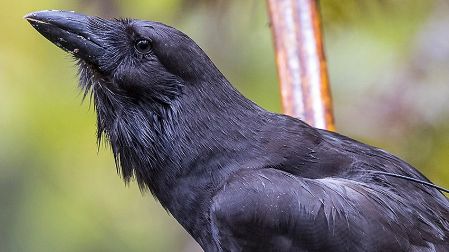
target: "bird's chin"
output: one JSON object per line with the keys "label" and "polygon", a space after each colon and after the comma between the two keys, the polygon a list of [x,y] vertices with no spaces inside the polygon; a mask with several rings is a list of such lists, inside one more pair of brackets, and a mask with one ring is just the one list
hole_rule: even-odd
{"label": "bird's chin", "polygon": [[107,82],[108,78],[99,70],[97,66],[89,61],[87,61],[81,58],[79,58],[75,56],[76,63],[78,67],[79,83],[85,95],[90,91],[94,91],[94,86],[98,85],[102,85]]}

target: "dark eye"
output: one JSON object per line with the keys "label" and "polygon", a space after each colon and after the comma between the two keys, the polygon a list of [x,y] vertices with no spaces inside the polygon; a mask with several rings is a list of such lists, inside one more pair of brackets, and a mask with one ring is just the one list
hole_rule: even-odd
{"label": "dark eye", "polygon": [[138,52],[143,53],[147,53],[151,51],[151,45],[150,41],[145,39],[142,39],[135,42],[135,47]]}

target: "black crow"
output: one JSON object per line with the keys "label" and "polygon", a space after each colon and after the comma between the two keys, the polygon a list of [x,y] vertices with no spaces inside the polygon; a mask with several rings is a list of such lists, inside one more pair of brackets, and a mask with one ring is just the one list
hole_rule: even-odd
{"label": "black crow", "polygon": [[206,251],[449,251],[449,201],[434,185],[412,166],[385,151],[364,144],[339,134],[314,128],[295,118],[266,111],[243,96],[233,87],[195,42],[178,30],[157,22],[128,19],[109,20],[63,11],[42,11],[29,14],[25,17],[41,34],[61,48],[73,54],[78,61],[81,86],[87,94],[91,91],[97,114],[98,140],[104,137],[110,142],[118,169],[126,182],[134,178],[143,190],[148,189]]}

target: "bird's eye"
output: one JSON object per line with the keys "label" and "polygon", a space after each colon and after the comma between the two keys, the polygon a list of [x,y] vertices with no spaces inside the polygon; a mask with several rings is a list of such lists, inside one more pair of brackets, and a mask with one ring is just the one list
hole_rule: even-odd
{"label": "bird's eye", "polygon": [[138,52],[143,53],[147,53],[151,51],[151,45],[150,41],[145,39],[142,39],[135,42],[135,47]]}

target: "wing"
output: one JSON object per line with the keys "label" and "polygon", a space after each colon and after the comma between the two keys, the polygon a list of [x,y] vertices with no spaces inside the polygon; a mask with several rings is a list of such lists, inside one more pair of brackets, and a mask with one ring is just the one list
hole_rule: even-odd
{"label": "wing", "polygon": [[297,177],[283,171],[268,168],[256,170],[242,170],[231,177],[213,199],[211,211],[212,233],[215,241],[223,251],[416,251],[444,251],[449,246],[448,229],[442,230],[440,226],[432,224],[436,221],[424,216],[394,193],[384,188],[340,178],[309,179]]}

